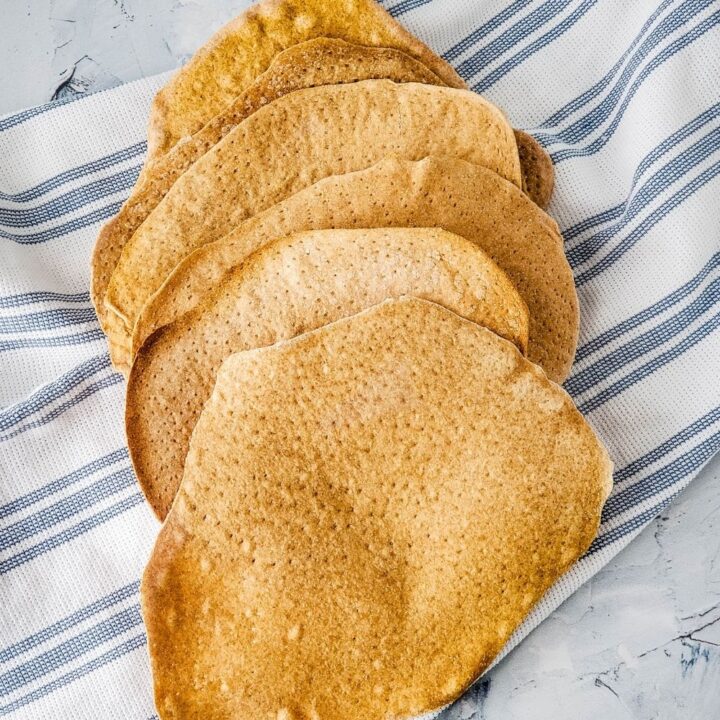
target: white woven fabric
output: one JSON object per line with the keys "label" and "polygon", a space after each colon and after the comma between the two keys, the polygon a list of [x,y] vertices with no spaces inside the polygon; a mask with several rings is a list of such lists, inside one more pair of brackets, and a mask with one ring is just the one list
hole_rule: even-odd
{"label": "white woven fabric", "polygon": [[[600,536],[587,554],[547,595],[511,640],[510,648],[633,538],[689,481],[720,447],[720,73],[720,2],[707,0],[622,3],[591,0],[486,0],[397,0],[386,5],[398,18],[456,66],[470,85],[503,107],[516,127],[529,129],[545,144],[556,162],[557,186],[551,211],[561,225],[581,296],[582,330],[576,366],[566,386],[608,446],[616,466],[615,489],[605,511]],[[146,720],[154,714],[144,632],[138,604],[138,581],[158,528],[140,494],[130,468],[122,430],[123,382],[112,370],[88,297],[90,251],[101,222],[115,212],[131,187],[143,157],[145,127],[150,98],[166,77],[154,77],[68,103],[44,106],[0,120],[0,716],[78,720],[113,718]]]}

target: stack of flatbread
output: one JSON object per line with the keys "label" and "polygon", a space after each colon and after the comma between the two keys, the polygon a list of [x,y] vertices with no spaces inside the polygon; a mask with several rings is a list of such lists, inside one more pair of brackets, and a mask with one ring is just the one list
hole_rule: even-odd
{"label": "stack of flatbread", "polygon": [[129,449],[140,484],[162,527],[141,586],[159,717],[164,718],[309,720],[407,718],[440,708],[456,698],[488,666],[532,606],[592,542],[611,483],[611,464],[601,443],[559,385],[570,371],[578,335],[578,301],[557,225],[545,212],[554,186],[551,160],[531,136],[512,128],[502,110],[467,89],[458,74],[371,0],[265,0],[224,27],[156,96],[150,119],[147,162],[128,201],[100,233],[94,253],[92,295],[116,367],[127,375],[126,424]]}

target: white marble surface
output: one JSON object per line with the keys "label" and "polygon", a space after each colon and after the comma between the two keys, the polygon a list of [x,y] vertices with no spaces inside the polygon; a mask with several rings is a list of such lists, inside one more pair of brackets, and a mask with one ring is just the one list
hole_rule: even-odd
{"label": "white marble surface", "polygon": [[[720,458],[716,458],[663,516],[654,522],[623,552],[548,619],[462,699],[442,715],[443,720],[579,720],[720,720]],[[4,67],[0,96],[0,114],[36,104],[70,93],[88,92],[172,68],[182,62],[211,32],[248,3],[239,0],[0,0],[0,66]]]}

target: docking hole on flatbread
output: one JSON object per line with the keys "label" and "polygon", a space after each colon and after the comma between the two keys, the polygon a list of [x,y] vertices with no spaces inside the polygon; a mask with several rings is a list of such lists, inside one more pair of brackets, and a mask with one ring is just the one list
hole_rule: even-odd
{"label": "docking hole on flatbread", "polygon": [[136,350],[155,329],[169,323],[198,304],[208,289],[221,282],[223,275],[268,241],[303,230],[362,227],[442,227],[479,245],[507,273],[530,310],[529,359],[541,365],[551,379],[561,383],[567,376],[576,350],[579,322],[578,303],[572,273],[565,256],[562,238],[555,222],[514,186],[487,169],[449,157],[433,157],[414,162],[390,157],[363,171],[325,178],[239,225],[222,240],[203,246],[183,260],[143,310],[136,324],[133,343]]}
{"label": "docking hole on flatbread", "polygon": [[593,541],[611,481],[608,455],[566,393],[501,337],[435,304],[415,299],[392,301],[272,347],[234,354],[226,360],[194,432],[179,494],[161,530],[142,580],[141,595],[158,711],[162,718],[324,720],[410,718],[437,709],[457,698],[490,663],[532,607]]}
{"label": "docking hole on flatbread", "polygon": [[143,305],[184,257],[205,243],[219,239],[237,224],[322,178],[365,168],[392,153],[413,161],[432,154],[449,155],[485,166],[520,187],[521,182],[518,152],[512,128],[498,109],[470,91],[412,83],[400,84],[385,80],[369,80],[345,85],[328,85],[296,91],[268,104],[238,125],[176,181],[169,192],[142,224],[124,248],[109,284],[105,301],[126,322],[126,336],[118,341],[130,349],[130,335]]}
{"label": "docking hole on flatbread", "polygon": [[269,345],[356,313],[389,298],[409,295],[433,301],[493,330],[523,351],[527,348],[528,316],[526,306],[508,278],[479,247],[463,238],[436,228],[320,230],[293,235],[268,244],[231,272],[195,309],[153,335],[137,355],[128,380],[126,403],[126,431],[131,458],[141,487],[158,517],[166,516],[179,485],[192,430],[213,386],[221,362],[232,352]]}

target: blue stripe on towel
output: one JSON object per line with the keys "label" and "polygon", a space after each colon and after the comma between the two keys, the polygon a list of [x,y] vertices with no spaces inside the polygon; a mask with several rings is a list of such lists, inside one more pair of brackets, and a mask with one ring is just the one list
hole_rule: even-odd
{"label": "blue stripe on towel", "polygon": [[16,233],[0,230],[0,239],[10,240],[20,245],[32,245],[46,242],[60,238],[66,235],[96,224],[108,219],[117,213],[122,205],[122,201],[115,201],[107,205],[53,227],[32,233]]}
{"label": "blue stripe on towel", "polygon": [[630,196],[629,202],[624,203],[623,213],[618,220],[582,241],[567,250],[567,257],[571,267],[576,268],[585,263],[604,247],[608,241],[620,233],[644,210],[668,188],[686,175],[720,149],[720,125],[681,152],[647,179],[634,196]]}
{"label": "blue stripe on towel", "polygon": [[0,506],[0,519],[8,517],[29,507],[43,500],[100,471],[110,467],[129,458],[127,449],[123,446],[115,451],[91,461],[70,473],[54,480],[39,488],[34,490]]}
{"label": "blue stripe on towel", "polygon": [[24,338],[6,341],[0,341],[0,353],[5,352],[31,348],[46,348],[74,346],[93,342],[104,341],[105,337],[103,331],[98,327],[92,329],[72,334],[42,338]]}
{"label": "blue stripe on towel", "polygon": [[147,641],[146,637],[144,633],[133,637],[81,666],[63,675],[49,683],[12,702],[0,707],[0,716],[7,715],[34,702],[80,678],[133,651],[146,645]]}
{"label": "blue stripe on towel", "polygon": [[[688,47],[703,35],[720,24],[720,10],[705,19],[686,34],[674,41],[645,66],[623,97],[622,101],[614,111],[611,121],[599,137],[585,146],[566,148],[550,153],[554,163],[559,164],[569,159],[589,156],[595,154],[605,146],[613,136],[619,125],[630,103],[639,89],[647,78],[656,70],[675,55]],[[609,113],[600,122],[611,118]]]}
{"label": "blue stripe on towel", "polygon": [[15,545],[26,541],[36,535],[47,531],[73,516],[134,485],[135,481],[134,473],[130,467],[125,467],[100,478],[87,487],[83,488],[51,505],[44,507],[34,514],[17,521],[12,524],[0,529],[0,551],[4,551]]}
{"label": "blue stripe on towel", "polygon": [[459,42],[452,46],[443,56],[446,61],[451,62],[458,58],[474,45],[483,40],[491,33],[495,30],[500,27],[519,12],[532,4],[533,0],[515,0],[503,8],[503,10],[492,17],[465,37]]}
{"label": "blue stripe on towel", "polygon": [[572,101],[546,121],[540,125],[537,139],[548,147],[561,142],[575,144],[600,126],[610,113],[614,109],[633,78],[636,70],[648,56],[660,43],[702,11],[712,4],[713,0],[688,0],[666,16],[639,46],[617,80],[603,100],[585,115],[560,130],[553,132],[541,132],[545,127],[557,127],[559,120],[564,120],[599,95],[602,90],[609,85],[612,77],[632,48],[636,46],[638,37],[623,54],[621,59],[605,78]]}
{"label": "blue stripe on towel", "polygon": [[705,111],[673,133],[644,157],[633,175],[633,180],[625,201],[602,212],[585,219],[562,231],[566,243],[593,227],[615,219],[624,213],[630,199],[635,195],[635,191],[639,178],[662,157],[683,141],[710,122],[720,116],[720,103],[715,103]]}
{"label": "blue stripe on towel", "polygon": [[[24,203],[37,199],[50,192],[64,185],[92,174],[107,170],[120,163],[144,155],[147,144],[143,141],[101,157],[97,159],[66,170],[33,187],[19,193],[13,194],[0,192],[0,201],[15,203]],[[4,207],[0,203],[0,208]]]}
{"label": "blue stripe on towel", "polygon": [[701,467],[720,447],[720,430],[719,430],[665,466],[652,473],[641,482],[630,485],[613,494],[607,501],[603,511],[603,523],[620,514],[629,510],[675,484],[679,478],[684,477]]}
{"label": "blue stripe on towel", "polygon": [[0,224],[6,228],[32,228],[38,225],[54,221],[79,209],[91,203],[121,192],[125,193],[131,189],[137,178],[140,168],[137,164],[123,169],[111,175],[104,175],[83,186],[75,188],[42,204],[28,207],[10,208],[0,208]]}
{"label": "blue stripe on towel", "polygon": [[48,291],[35,291],[0,297],[0,309],[3,309],[47,302],[75,303],[90,304],[90,297],[89,292],[71,293],[64,293]]}
{"label": "blue stripe on towel", "polygon": [[705,430],[720,420],[720,406],[718,406],[670,438],[647,453],[629,463],[614,474],[614,482],[618,485],[625,482],[646,468]]}
{"label": "blue stripe on towel", "polygon": [[592,413],[609,401],[652,374],[668,363],[676,360],[715,331],[720,327],[720,313],[713,316],[689,334],[685,335],[676,345],[660,354],[655,356],[647,362],[601,391],[591,398],[579,404],[579,409],[585,414]]}
{"label": "blue stripe on towel", "polygon": [[583,344],[578,350],[576,357],[577,363],[597,351],[602,347],[661,314],[696,290],[711,273],[720,266],[720,251],[712,255],[710,259],[697,274],[683,285],[663,298]]}
{"label": "blue stripe on towel", "polygon": [[83,631],[74,637],[0,675],[0,697],[7,695],[26,685],[31,683],[71,662],[99,646],[134,628],[143,624],[139,606],[135,605],[119,612],[115,615],[101,621],[96,625]]}
{"label": "blue stripe on towel", "polygon": [[668,343],[685,332],[689,326],[710,310],[720,306],[720,278],[715,278],[692,302],[672,316],[622,345],[572,375],[565,383],[565,388],[571,395],[576,396],[586,392],[600,383],[623,367],[643,357],[647,356],[661,346]]}
{"label": "blue stripe on towel", "polygon": [[7,647],[0,650],[0,663],[5,663],[59,636],[96,615],[127,599],[137,597],[139,590],[139,581],[134,581],[97,600],[33,634]]}
{"label": "blue stripe on towel", "polygon": [[471,78],[505,54],[541,27],[545,26],[555,17],[572,4],[573,0],[548,0],[541,5],[523,17],[487,44],[482,46],[457,66],[457,72],[467,80]]}
{"label": "blue stripe on towel", "polygon": [[[649,17],[631,43],[608,73],[599,81],[576,98],[568,103],[539,125],[537,129],[542,129],[554,127],[594,99],[607,87],[633,51],[642,40],[644,45],[645,34],[659,16],[669,7],[673,4],[674,0],[664,0]],[[657,33],[655,28],[650,37],[650,41],[654,46],[668,35],[664,32]],[[538,132],[538,139],[544,137],[542,133]]]}
{"label": "blue stripe on towel", "polygon": [[22,402],[0,411],[0,431],[8,430],[62,397],[69,391],[96,374],[110,367],[109,353],[105,352],[82,363],[45,387],[39,390]]}
{"label": "blue stripe on towel", "polygon": [[597,0],[583,0],[575,10],[550,30],[513,56],[483,78],[472,85],[472,89],[480,93],[484,93],[510,72],[522,64],[539,51],[556,40],[576,23],[596,4]]}
{"label": "blue stripe on towel", "polygon": [[8,334],[51,330],[71,325],[84,324],[90,322],[97,322],[95,312],[91,306],[83,308],[59,308],[13,316],[0,316],[0,334]]}
{"label": "blue stripe on towel", "polygon": [[98,527],[142,503],[144,499],[140,491],[135,493],[65,529],[35,545],[31,546],[16,554],[0,561],[0,575],[4,575],[50,551],[65,544]]}
{"label": "blue stripe on towel", "polygon": [[575,275],[577,287],[579,287],[594,279],[613,265],[659,222],[686,200],[712,180],[720,173],[720,162],[716,162],[694,178],[668,198],[650,214],[604,257],[593,266]]}

